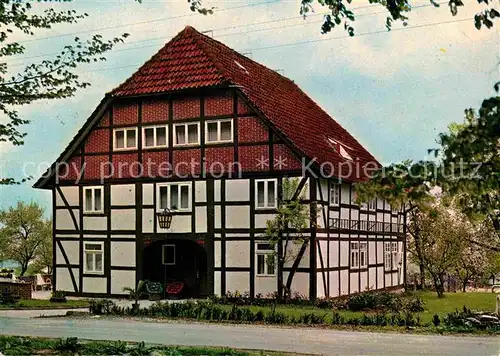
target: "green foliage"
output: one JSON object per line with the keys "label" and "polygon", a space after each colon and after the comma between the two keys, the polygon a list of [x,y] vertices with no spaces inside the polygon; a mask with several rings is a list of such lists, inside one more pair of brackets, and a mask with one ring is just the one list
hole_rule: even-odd
{"label": "green foliage", "polygon": [[66,295],[67,294],[63,291],[54,290],[51,294],[50,302],[57,303],[65,303],[67,300]]}
{"label": "green foliage", "polygon": [[[129,34],[124,35],[108,40],[103,39],[101,35],[95,35],[86,41],[76,37],[72,44],[65,45],[57,56],[51,59],[29,64],[17,72],[13,72],[7,62],[0,63],[0,111],[9,119],[0,124],[0,142],[9,142],[14,145],[20,145],[24,144],[25,133],[21,132],[21,127],[30,122],[21,117],[18,112],[19,106],[28,105],[37,101],[67,98],[73,96],[77,90],[88,87],[90,83],[81,80],[74,70],[82,64],[101,61],[105,60],[103,54],[125,39]],[[74,11],[55,11],[53,7],[40,12],[32,8],[31,2],[25,2],[13,0],[0,0],[0,25],[3,29],[0,34],[0,57],[5,58],[14,58],[25,53],[25,46],[16,40],[20,34],[34,36],[37,30],[52,28],[56,25],[75,24],[89,15],[79,14]],[[19,183],[12,178],[0,178],[0,184],[14,184]]]}
{"label": "green foliage", "polygon": [[111,313],[112,309],[115,305],[113,301],[108,299],[94,299],[89,301],[89,311],[91,314],[98,315],[103,315]]}
{"label": "green foliage", "polygon": [[80,341],[79,343],[78,338],[74,337],[68,337],[70,338],[65,338],[59,339],[56,343],[54,347],[55,350],[62,353],[66,353],[75,354],[79,353],[81,346]]}
{"label": "green foliage", "polygon": [[34,202],[27,204],[19,201],[16,207],[12,207],[5,211],[0,211],[0,243],[4,248],[3,253],[3,257],[13,259],[21,264],[21,268],[20,275],[22,276],[26,273],[28,266],[31,262],[39,261],[47,252],[43,250],[49,245],[52,245],[52,225],[51,221],[43,219],[43,208]]}

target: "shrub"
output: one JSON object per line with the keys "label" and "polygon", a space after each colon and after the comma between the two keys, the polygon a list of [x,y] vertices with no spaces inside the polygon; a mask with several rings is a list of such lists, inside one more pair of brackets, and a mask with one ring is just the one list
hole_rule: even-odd
{"label": "shrub", "polygon": [[60,291],[54,290],[51,294],[50,302],[59,303],[57,302],[64,303],[67,301],[66,296],[64,291]]}
{"label": "shrub", "polygon": [[423,312],[424,310],[424,304],[423,300],[419,297],[417,295],[417,297],[409,299],[403,304],[403,310],[415,313]]}
{"label": "shrub", "polygon": [[118,312],[119,310],[115,303],[111,300],[107,299],[94,299],[89,301],[89,310],[90,314],[98,315],[113,314],[117,313],[115,314],[124,315]]}
{"label": "shrub", "polygon": [[79,353],[79,351],[81,347],[81,345],[76,337],[68,337],[70,338],[65,338],[59,339],[56,343],[54,347],[55,350],[60,352],[67,353],[75,354]]}

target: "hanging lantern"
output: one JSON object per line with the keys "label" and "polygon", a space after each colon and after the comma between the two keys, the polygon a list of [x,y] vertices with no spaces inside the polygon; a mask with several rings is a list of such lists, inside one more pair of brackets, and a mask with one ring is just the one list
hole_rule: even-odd
{"label": "hanging lantern", "polygon": [[158,219],[159,227],[163,229],[169,229],[171,225],[172,219],[172,213],[169,208],[165,208],[163,211],[159,212],[156,213],[157,219]]}

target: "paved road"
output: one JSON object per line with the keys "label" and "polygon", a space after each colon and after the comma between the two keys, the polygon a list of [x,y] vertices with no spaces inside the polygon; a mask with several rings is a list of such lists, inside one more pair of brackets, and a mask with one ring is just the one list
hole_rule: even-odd
{"label": "paved road", "polygon": [[304,329],[266,327],[237,325],[224,325],[193,323],[162,323],[115,319],[100,320],[92,319],[31,319],[23,317],[0,316],[0,334],[47,337],[69,337],[74,336],[85,339],[108,340],[141,341],[152,343],[195,346],[200,345],[237,347],[235,348],[290,351],[328,355],[500,355],[500,338],[488,337],[463,337],[428,335],[390,334],[340,331],[308,328]]}

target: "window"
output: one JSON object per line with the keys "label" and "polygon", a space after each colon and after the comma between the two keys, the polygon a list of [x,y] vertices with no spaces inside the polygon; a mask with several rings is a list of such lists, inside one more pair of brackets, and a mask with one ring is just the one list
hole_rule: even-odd
{"label": "window", "polygon": [[163,247],[162,252],[162,263],[165,265],[175,265],[176,263],[176,246],[173,244],[167,244],[162,246]]}
{"label": "window", "polygon": [[166,208],[173,210],[182,211],[191,211],[191,183],[170,183],[168,184],[158,184],[158,193],[157,197],[158,205],[158,209],[162,210]]}
{"label": "window", "polygon": [[185,124],[178,124],[174,125],[174,146],[187,145],[196,145],[200,144],[199,139],[200,134],[199,129],[199,123],[187,123]]}
{"label": "window", "polygon": [[377,200],[376,198],[368,202],[368,210],[376,210],[377,204]]}
{"label": "window", "polygon": [[129,150],[137,148],[137,127],[131,128],[123,128],[114,130],[114,144],[113,146],[114,150]]}
{"label": "window", "polygon": [[338,141],[331,138],[327,138],[327,140],[331,148],[336,152],[342,157],[347,160],[348,160],[352,161],[353,159],[348,150],[352,150],[352,148]]}
{"label": "window", "polygon": [[227,120],[207,121],[205,129],[206,130],[205,139],[205,143],[210,143],[233,142],[233,122],[231,118]]}
{"label": "window", "polygon": [[167,147],[168,143],[167,142],[167,125],[160,125],[158,126],[153,126],[143,127],[143,148],[148,148]]}
{"label": "window", "polygon": [[351,268],[366,268],[368,263],[367,262],[368,258],[367,257],[367,243],[365,242],[351,242],[350,263]]}
{"label": "window", "polygon": [[340,184],[335,183],[331,183],[330,188],[330,205],[339,205],[340,203],[340,191],[341,187]]}
{"label": "window", "polygon": [[274,248],[268,243],[262,242],[258,242],[260,243],[256,243],[256,261],[257,271],[256,276],[274,276],[275,274],[276,259],[275,252]]}
{"label": "window", "polygon": [[84,254],[85,258],[84,263],[84,269],[85,273],[102,274],[103,272],[104,257],[103,246],[103,242],[94,242],[90,243],[84,243]]}
{"label": "window", "polygon": [[398,243],[396,242],[385,242],[384,245],[384,264],[385,270],[394,270],[398,268],[399,262]]}
{"label": "window", "polygon": [[84,205],[83,209],[85,213],[104,213],[103,194],[103,187],[84,187]]}
{"label": "window", "polygon": [[256,197],[256,208],[277,208],[277,182],[274,178],[270,180],[256,180],[256,187],[255,191]]}

